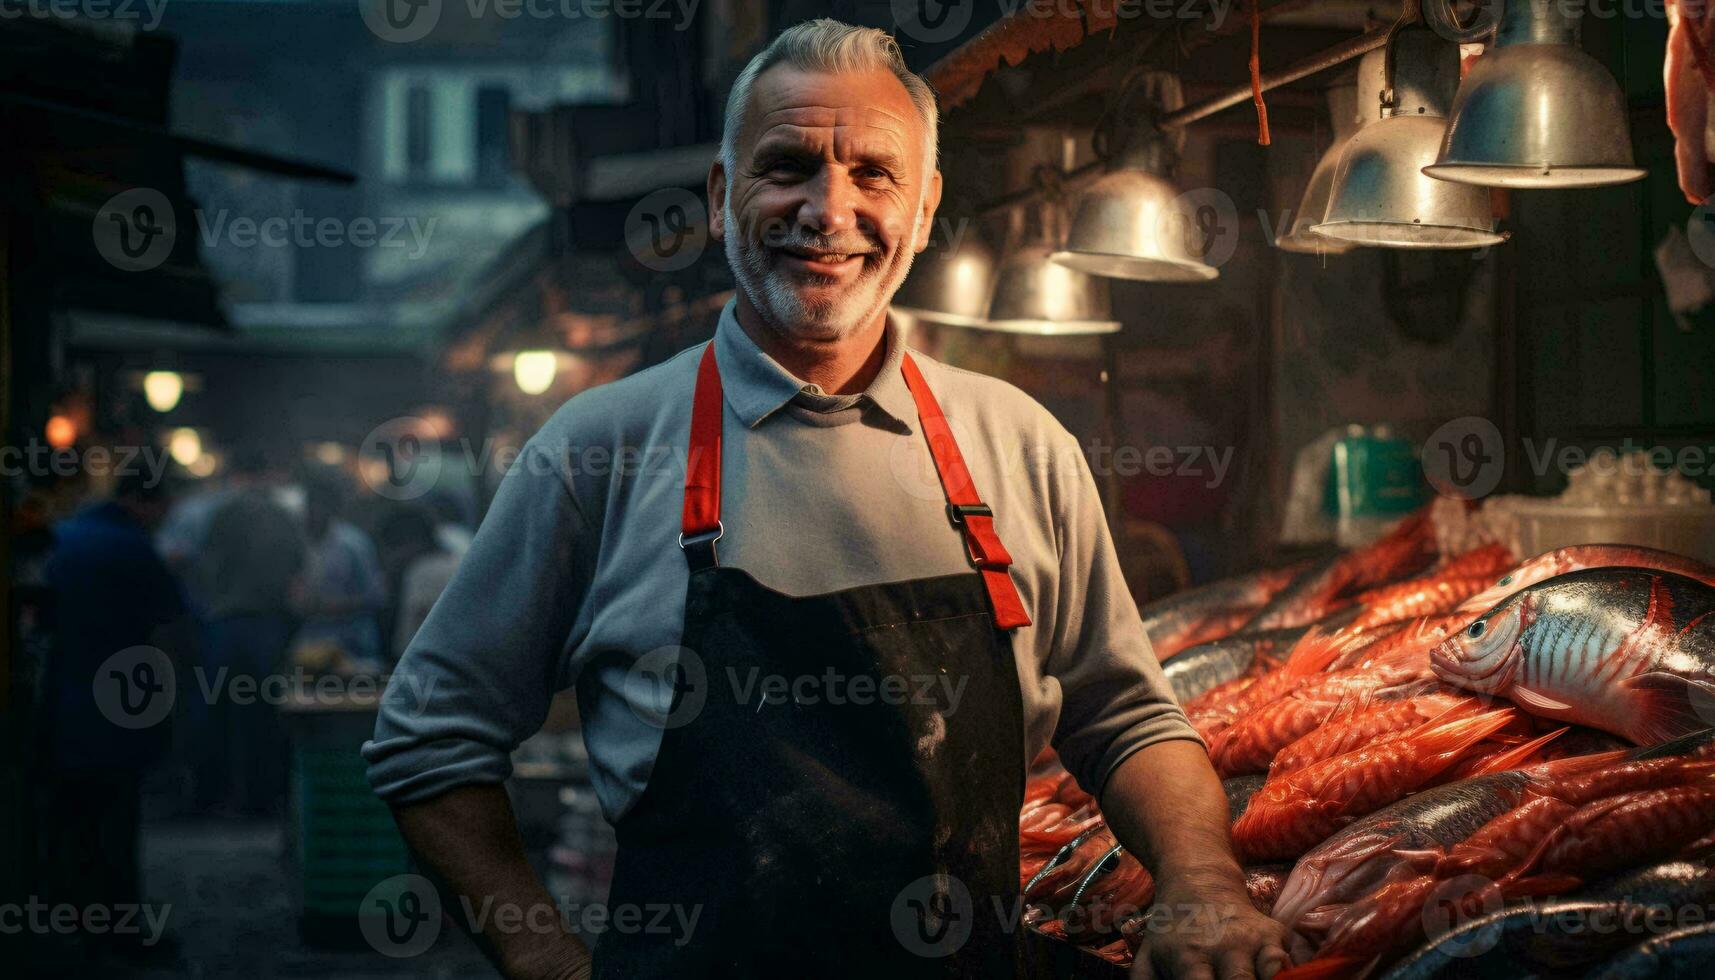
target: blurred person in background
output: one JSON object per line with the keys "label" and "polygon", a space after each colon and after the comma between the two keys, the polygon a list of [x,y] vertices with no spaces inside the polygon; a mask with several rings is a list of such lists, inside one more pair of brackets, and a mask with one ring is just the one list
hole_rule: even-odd
{"label": "blurred person in background", "polygon": [[343,472],[323,465],[305,469],[302,479],[306,557],[304,573],[294,593],[294,605],[303,619],[293,646],[295,660],[311,666],[336,664],[342,659],[349,665],[378,670],[382,663],[382,642],[379,617],[387,602],[387,585],[374,544],[366,533],[342,517],[349,491],[349,480]]}
{"label": "blurred person in background", "polygon": [[277,813],[283,799],[285,739],[275,706],[253,697],[239,704],[225,694],[240,677],[257,683],[281,669],[297,620],[291,604],[292,587],[305,564],[305,546],[299,525],[277,499],[278,484],[263,451],[251,447],[235,454],[228,497],[213,513],[192,569],[204,614],[206,684],[213,693],[206,708],[196,795],[200,809],[261,815]]}
{"label": "blurred person in background", "polygon": [[421,505],[400,505],[383,518],[379,531],[380,557],[387,579],[390,601],[381,623],[388,634],[387,645],[394,661],[401,655],[450,579],[459,562],[459,553],[451,547],[432,511]]}
{"label": "blurred person in background", "polygon": [[[140,788],[144,771],[163,755],[169,743],[169,724],[127,725],[109,716],[117,702],[100,697],[102,685],[154,679],[154,664],[143,664],[143,673],[108,670],[109,659],[133,647],[151,646],[182,663],[194,638],[180,584],[155,549],[150,533],[167,512],[166,487],[143,471],[121,476],[110,499],[88,506],[55,527],[55,545],[45,570],[55,612],[52,644],[45,677],[40,826],[41,853],[54,900],[80,908],[129,906],[141,901],[139,857]],[[123,952],[139,952],[139,936],[116,933],[88,935]],[[122,691],[125,709],[159,695],[161,687]]]}

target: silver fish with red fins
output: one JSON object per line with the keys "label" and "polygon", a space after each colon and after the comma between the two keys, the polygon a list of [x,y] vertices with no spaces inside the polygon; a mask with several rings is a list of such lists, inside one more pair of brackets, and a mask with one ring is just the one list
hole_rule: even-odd
{"label": "silver fish with red fins", "polygon": [[1602,729],[1642,745],[1662,741],[1711,725],[1715,714],[1715,589],[1689,578],[1648,569],[1602,568],[1563,575],[1519,591],[1435,647],[1430,660],[1439,679],[1467,690],[1507,697],[1533,714]]}

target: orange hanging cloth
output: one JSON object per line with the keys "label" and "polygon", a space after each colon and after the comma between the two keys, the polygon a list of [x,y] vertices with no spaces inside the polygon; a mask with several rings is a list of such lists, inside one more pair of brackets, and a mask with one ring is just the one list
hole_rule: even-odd
{"label": "orange hanging cloth", "polygon": [[1260,0],[1251,0],[1250,6],[1251,50],[1249,65],[1253,94],[1253,101],[1257,111],[1259,132],[1258,143],[1263,146],[1269,146],[1271,142],[1267,108],[1263,95],[1260,64]]}

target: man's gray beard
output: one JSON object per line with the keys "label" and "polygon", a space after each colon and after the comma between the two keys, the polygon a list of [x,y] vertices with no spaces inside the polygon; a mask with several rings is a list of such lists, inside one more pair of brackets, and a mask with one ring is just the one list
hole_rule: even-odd
{"label": "man's gray beard", "polygon": [[[899,267],[890,274],[885,268],[869,276],[862,276],[851,294],[827,303],[806,303],[788,279],[770,269],[767,249],[745,237],[728,204],[723,206],[725,226],[724,249],[737,284],[770,329],[783,336],[822,341],[840,340],[871,322],[878,312],[887,308],[908,273],[915,255],[909,244],[915,242],[922,220],[919,207]],[[875,292],[875,302],[862,309],[856,309],[866,288]]]}

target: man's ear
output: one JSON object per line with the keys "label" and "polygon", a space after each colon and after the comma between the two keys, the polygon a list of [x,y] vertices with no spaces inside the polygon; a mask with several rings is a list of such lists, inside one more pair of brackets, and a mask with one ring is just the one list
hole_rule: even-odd
{"label": "man's ear", "polygon": [[943,186],[941,171],[935,169],[923,199],[923,215],[918,227],[917,238],[913,245],[914,252],[921,253],[926,249],[932,237],[934,217],[942,196]]}
{"label": "man's ear", "polygon": [[724,241],[724,205],[727,189],[727,177],[722,160],[718,155],[711,165],[706,182],[707,208],[710,237],[716,241]]}

